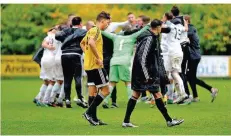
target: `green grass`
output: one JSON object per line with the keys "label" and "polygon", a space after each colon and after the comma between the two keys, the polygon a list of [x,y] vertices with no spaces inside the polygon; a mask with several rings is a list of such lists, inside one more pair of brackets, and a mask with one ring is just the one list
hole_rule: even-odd
{"label": "green grass", "polygon": [[[104,110],[100,105],[98,112],[99,118],[108,123],[108,126],[100,126],[94,127],[89,125],[81,116],[85,110],[77,106],[73,103],[73,109],[57,108],[52,108],[38,107],[33,104],[32,101],[34,97],[38,92],[41,82],[39,79],[14,79],[16,80],[7,79],[2,81],[1,96],[2,112],[1,114],[2,118],[1,122],[2,134],[17,134],[26,135],[44,134],[49,135],[53,134],[58,135],[64,134],[69,135],[81,135],[90,134],[95,135],[102,134],[113,135],[117,134],[122,135],[139,135],[137,134],[150,135],[160,134],[185,135],[193,134],[202,135],[213,134],[218,135],[231,134],[231,107],[230,103],[231,95],[231,83],[230,79],[222,80],[207,80],[205,81],[219,88],[220,90],[218,97],[214,103],[210,103],[211,97],[209,93],[204,89],[198,87],[198,92],[201,100],[200,102],[185,106],[169,105],[167,107],[169,112],[172,117],[184,118],[186,120],[182,125],[170,128],[166,127],[164,119],[156,107],[150,109],[149,105],[142,103],[138,103],[133,113],[131,120],[133,123],[139,126],[138,128],[127,128],[125,129],[121,127],[126,108],[127,98],[124,86],[120,83],[118,87],[118,103],[120,107],[117,109],[112,109]],[[74,88],[72,88],[72,96],[75,96]]]}

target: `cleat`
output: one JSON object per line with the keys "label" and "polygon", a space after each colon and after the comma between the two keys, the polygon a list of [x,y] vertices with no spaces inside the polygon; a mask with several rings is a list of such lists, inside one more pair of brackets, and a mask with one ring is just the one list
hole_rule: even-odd
{"label": "cleat", "polygon": [[94,121],[91,116],[86,113],[85,112],[82,116],[92,125],[95,126],[99,125],[99,122]]}
{"label": "cleat", "polygon": [[173,101],[174,100],[168,99],[167,102],[167,104],[174,104]]}
{"label": "cleat", "polygon": [[88,104],[83,100],[77,99],[76,104],[81,107],[84,108],[88,108]]}
{"label": "cleat", "polygon": [[101,106],[105,109],[108,109],[109,107],[110,106],[106,103],[105,103]]}
{"label": "cleat", "polygon": [[53,107],[57,107],[57,106],[54,102],[50,102],[49,104],[48,102],[48,106]]}
{"label": "cleat", "polygon": [[36,104],[38,100],[35,98],[34,97],[33,103],[35,103]]}
{"label": "cleat", "polygon": [[136,126],[131,123],[124,123],[123,121],[122,126],[122,127],[126,128],[127,127],[133,127],[134,128],[139,126]]}
{"label": "cleat", "polygon": [[100,120],[98,120],[98,125],[108,125],[108,124]]}
{"label": "cleat", "polygon": [[170,121],[167,122],[167,126],[170,127],[174,126],[179,125],[184,122],[184,119],[176,120],[178,119],[172,119],[171,123]]}
{"label": "cleat", "polygon": [[66,108],[72,108],[71,104],[72,103],[68,100],[65,101],[66,105]]}
{"label": "cleat", "polygon": [[183,100],[177,103],[179,105],[187,105],[191,104],[191,99],[186,97],[183,99]]}
{"label": "cleat", "polygon": [[63,107],[63,103],[57,103],[56,106],[59,107]]}
{"label": "cleat", "polygon": [[119,108],[117,104],[116,103],[112,103],[111,108]]}
{"label": "cleat", "polygon": [[218,92],[218,90],[219,89],[215,88],[210,89],[212,90],[212,95],[211,93],[212,98],[211,102],[213,103],[213,102],[217,96]]}

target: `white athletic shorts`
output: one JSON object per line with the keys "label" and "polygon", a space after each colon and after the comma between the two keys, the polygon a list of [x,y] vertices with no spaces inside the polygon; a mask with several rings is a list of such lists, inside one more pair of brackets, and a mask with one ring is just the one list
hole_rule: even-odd
{"label": "white athletic shorts", "polygon": [[54,81],[55,73],[54,74],[55,62],[55,56],[44,57],[43,55],[41,62],[41,66],[43,70],[44,68],[44,72],[48,80],[50,80]]}
{"label": "white athletic shorts", "polygon": [[45,71],[43,67],[41,67],[40,72],[40,79],[44,80],[48,80],[47,75],[46,77]]}
{"label": "white athletic shorts", "polygon": [[170,72],[175,70],[179,72],[181,72],[181,64],[183,59],[183,55],[182,57],[180,56],[169,56],[167,61],[168,61],[166,65],[166,71],[169,71]]}

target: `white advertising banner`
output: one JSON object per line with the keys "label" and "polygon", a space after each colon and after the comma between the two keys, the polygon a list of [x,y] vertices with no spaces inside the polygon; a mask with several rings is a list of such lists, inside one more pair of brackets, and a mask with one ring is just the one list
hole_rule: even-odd
{"label": "white advertising banner", "polygon": [[228,56],[202,56],[202,57],[197,70],[197,76],[200,77],[226,77],[230,76],[229,73],[230,75],[231,68],[229,62],[230,64],[230,57]]}

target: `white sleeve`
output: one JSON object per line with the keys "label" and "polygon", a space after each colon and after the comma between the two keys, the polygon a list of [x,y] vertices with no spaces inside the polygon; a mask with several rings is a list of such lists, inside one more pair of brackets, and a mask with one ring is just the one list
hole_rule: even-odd
{"label": "white sleeve", "polygon": [[110,31],[113,32],[119,27],[123,27],[129,24],[129,22],[127,21],[123,22],[114,22],[110,23],[109,27],[108,25]]}

